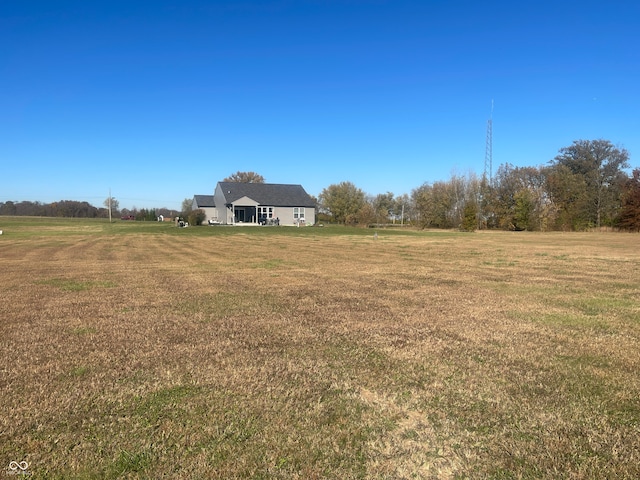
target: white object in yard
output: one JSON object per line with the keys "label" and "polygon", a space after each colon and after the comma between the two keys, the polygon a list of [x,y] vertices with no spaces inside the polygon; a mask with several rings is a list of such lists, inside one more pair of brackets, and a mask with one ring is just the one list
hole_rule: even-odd
{"label": "white object in yard", "polygon": [[2,229],[1,231],[0,229],[0,235],[4,234],[3,233]]}

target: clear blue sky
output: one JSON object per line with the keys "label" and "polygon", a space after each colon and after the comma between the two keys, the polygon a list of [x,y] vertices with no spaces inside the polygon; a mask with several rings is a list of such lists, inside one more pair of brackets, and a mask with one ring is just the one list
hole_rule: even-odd
{"label": "clear blue sky", "polygon": [[367,193],[407,193],[424,183],[449,179],[452,174],[483,173],[487,122],[493,101],[493,165],[542,166],[575,140],[604,138],[629,150],[632,166],[640,166],[640,1],[419,1],[397,0],[132,1],[1,0],[0,9],[0,200],[49,202],[64,199],[86,201],[100,207],[110,190],[121,206],[180,208],[181,201],[196,194],[212,194],[217,181],[237,171],[257,171],[269,182],[302,184],[312,196],[331,184],[349,180]]}

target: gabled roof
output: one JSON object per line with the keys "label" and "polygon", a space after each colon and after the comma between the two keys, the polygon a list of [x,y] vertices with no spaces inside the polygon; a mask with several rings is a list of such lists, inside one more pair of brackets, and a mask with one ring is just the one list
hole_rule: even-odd
{"label": "gabled roof", "polygon": [[315,201],[308,195],[301,185],[277,184],[255,183],[225,182],[218,182],[227,203],[231,203],[243,197],[248,197],[265,206],[298,207],[304,207],[315,208]]}
{"label": "gabled roof", "polygon": [[201,208],[202,207],[215,207],[214,196],[212,195],[195,195],[194,197],[197,207]]}

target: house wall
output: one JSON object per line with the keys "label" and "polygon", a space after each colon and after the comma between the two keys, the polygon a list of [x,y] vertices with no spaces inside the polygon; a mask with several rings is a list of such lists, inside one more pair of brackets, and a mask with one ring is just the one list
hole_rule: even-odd
{"label": "house wall", "polygon": [[204,211],[206,215],[206,217],[204,223],[206,223],[210,220],[214,221],[218,221],[218,212],[216,207],[200,207],[200,209]]}
{"label": "house wall", "polygon": [[[274,215],[280,220],[280,225],[298,225],[297,219],[294,218],[294,207],[275,207],[274,211]],[[311,225],[315,224],[315,208],[311,207],[305,207],[304,212],[304,225]],[[300,225],[303,226],[302,222]]]}
{"label": "house wall", "polygon": [[214,193],[214,202],[217,207],[218,211],[218,221],[223,224],[231,224],[233,221],[232,213],[230,209],[226,207],[226,200],[219,184],[217,184]]}
{"label": "house wall", "polygon": [[306,218],[306,224],[309,225],[315,225],[316,222],[315,207],[307,207],[305,208]]}

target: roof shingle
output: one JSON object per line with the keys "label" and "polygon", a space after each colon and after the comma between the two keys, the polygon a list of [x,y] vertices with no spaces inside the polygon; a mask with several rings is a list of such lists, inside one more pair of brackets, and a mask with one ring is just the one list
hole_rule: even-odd
{"label": "roof shingle", "polygon": [[224,182],[218,182],[221,188],[227,203],[231,203],[245,196],[250,198],[262,205],[270,206],[293,207],[306,207],[313,208],[316,206],[314,200],[309,196],[301,185],[278,184],[256,183]]}
{"label": "roof shingle", "polygon": [[212,195],[194,195],[194,198],[198,207],[198,208],[207,207],[215,207],[214,196]]}

